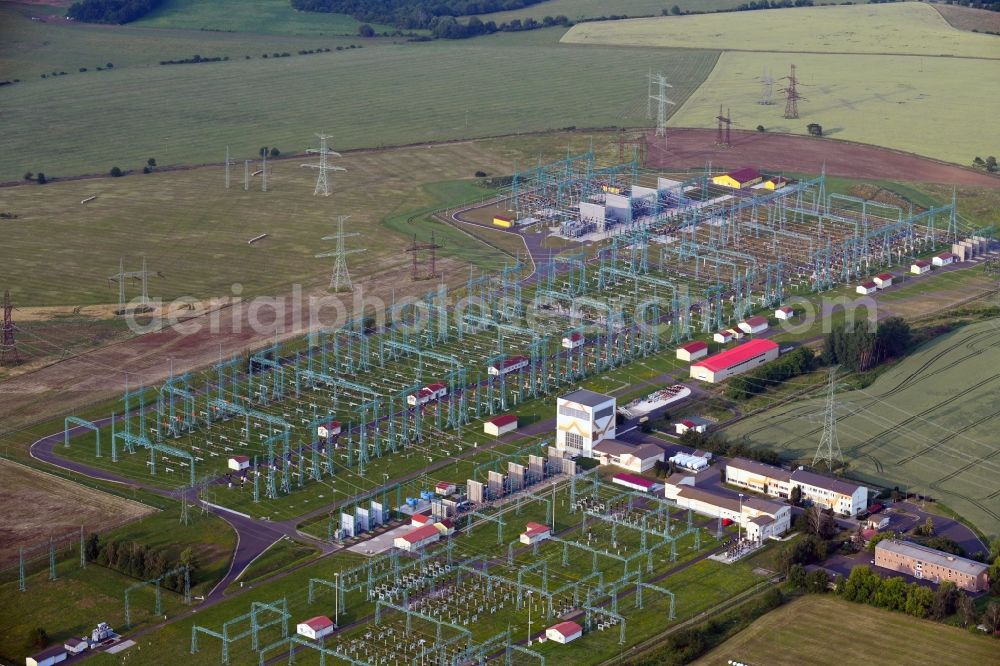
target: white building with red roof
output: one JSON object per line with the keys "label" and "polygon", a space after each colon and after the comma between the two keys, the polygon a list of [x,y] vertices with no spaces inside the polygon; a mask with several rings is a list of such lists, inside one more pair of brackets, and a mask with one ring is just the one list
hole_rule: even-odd
{"label": "white building with red roof", "polygon": [[562,338],[561,344],[564,349],[577,349],[585,344],[585,336],[579,332],[574,332],[569,335]]}
{"label": "white building with red roof", "polygon": [[583,630],[581,626],[575,622],[569,621],[564,621],[546,629],[546,638],[556,643],[565,644],[582,637]]}
{"label": "white building with red roof", "polygon": [[931,262],[924,260],[917,260],[912,263],[910,267],[910,272],[914,274],[923,274],[929,272],[931,269]]}
{"label": "white building with red roof", "polygon": [[794,314],[794,310],[789,306],[781,306],[774,311],[774,315],[776,319],[783,320],[788,320],[793,318]]}
{"label": "white building with red roof", "polygon": [[316,616],[297,624],[297,633],[311,640],[318,640],[328,635],[332,634],[335,628],[333,621],[328,616]]}
{"label": "white building with red roof", "polygon": [[443,496],[448,496],[454,494],[458,488],[455,483],[444,481],[440,481],[435,486],[435,494]]}
{"label": "white building with red roof", "polygon": [[525,356],[517,355],[519,356],[512,356],[499,363],[491,364],[487,369],[489,375],[499,376],[508,374],[528,367],[530,363],[530,359]]}
{"label": "white building with red roof", "polygon": [[682,435],[691,430],[700,433],[704,433],[707,428],[707,424],[703,423],[699,423],[689,419],[684,419],[674,424],[676,434]]}
{"label": "white building with red roof", "polygon": [[734,333],[730,330],[727,329],[714,333],[713,337],[713,341],[722,344],[727,344],[734,339]]}
{"label": "white building with red roof", "polygon": [[333,420],[326,423],[319,425],[317,429],[317,436],[321,439],[327,439],[331,437],[339,435],[341,432],[341,422]]}
{"label": "white building with red roof", "polygon": [[688,361],[694,361],[708,355],[708,344],[702,341],[694,341],[678,347],[676,351],[676,357],[681,360]]}
{"label": "white building with red roof", "polygon": [[777,359],[779,355],[779,346],[771,340],[765,339],[755,339],[692,364],[690,368],[690,377],[711,383],[720,382],[730,377],[750,371],[767,362]]}
{"label": "white building with red roof", "polygon": [[484,433],[497,437],[517,429],[518,425],[518,418],[516,414],[508,414],[492,417],[484,422]]}
{"label": "white building with red roof", "polygon": [[869,295],[876,292],[878,288],[877,283],[873,281],[866,281],[856,286],[856,293],[864,295]]}
{"label": "white building with red roof", "polygon": [[447,385],[440,383],[432,383],[420,389],[415,393],[407,396],[407,403],[411,406],[423,405],[427,403],[447,396]]}
{"label": "white building with red roof", "polygon": [[549,526],[535,522],[527,522],[525,531],[520,534],[520,542],[524,544],[533,544],[548,539],[551,535],[551,529]]}
{"label": "white building with red roof", "polygon": [[411,525],[416,526],[421,526],[431,524],[434,522],[432,518],[424,514],[420,513],[414,513],[411,517]]}
{"label": "white building with red roof", "polygon": [[747,334],[757,334],[766,331],[768,327],[768,321],[766,317],[760,316],[752,316],[738,323],[738,328]]}
{"label": "white building with red roof", "polygon": [[248,456],[242,455],[237,455],[229,458],[228,461],[228,469],[239,472],[249,469],[250,465],[250,460]]}
{"label": "white building with red roof", "polygon": [[408,552],[415,552],[439,540],[443,533],[433,524],[426,524],[410,531],[394,539],[394,546],[399,549]]}
{"label": "white building with red roof", "polygon": [[932,258],[932,264],[935,266],[944,266],[951,265],[956,260],[956,255],[946,251],[939,254]]}
{"label": "white building with red roof", "polygon": [[612,483],[634,490],[641,492],[654,492],[660,489],[663,485],[649,479],[631,474],[619,473],[612,476]]}
{"label": "white building with red roof", "polygon": [[879,289],[885,289],[892,286],[894,277],[893,273],[883,273],[878,275],[873,278],[873,282],[877,285]]}

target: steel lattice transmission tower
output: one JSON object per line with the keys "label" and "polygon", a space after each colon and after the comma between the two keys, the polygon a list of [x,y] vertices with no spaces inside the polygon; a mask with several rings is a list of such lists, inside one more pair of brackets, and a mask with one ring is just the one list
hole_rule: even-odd
{"label": "steel lattice transmission tower", "polygon": [[316,134],[320,141],[318,149],[309,149],[307,152],[311,154],[315,154],[319,156],[319,162],[315,164],[303,164],[302,167],[318,169],[316,185],[314,191],[314,195],[330,196],[330,191],[328,176],[328,172],[333,171],[347,171],[343,168],[329,164],[327,160],[328,156],[339,157],[343,157],[338,153],[327,148],[327,140],[332,136],[323,134]]}
{"label": "steel lattice transmission tower", "polygon": [[773,76],[769,71],[765,71],[760,77],[761,89],[761,97],[757,104],[766,105],[773,105],[774,81]]}
{"label": "steel lattice transmission tower", "polygon": [[[423,243],[419,242],[415,233],[412,245],[405,250],[411,254],[412,260],[411,279],[415,281],[434,279],[441,276],[436,272],[436,250],[441,248],[442,246],[436,242],[434,232],[432,231],[430,243]],[[427,261],[428,269],[425,274],[421,275],[419,268],[423,262],[419,260],[418,255],[424,251],[428,252],[429,257]]]}
{"label": "steel lattice transmission tower", "polygon": [[716,144],[722,147],[731,147],[731,128],[732,122],[730,109],[728,108],[725,116],[722,115],[722,106],[720,105],[719,115],[715,118],[718,122]]}
{"label": "steel lattice transmission tower", "polygon": [[143,255],[141,271],[125,271],[123,259],[120,259],[119,273],[108,277],[109,287],[112,282],[117,282],[119,288],[118,307],[116,314],[122,315],[126,313],[125,302],[125,282],[129,279],[139,282],[141,287],[140,301],[135,312],[145,312],[151,309],[148,294],[148,278],[152,276],[163,277],[162,273],[147,270],[147,263]]}
{"label": "steel lattice transmission tower", "polygon": [[316,258],[334,257],[335,261],[329,288],[336,292],[345,291],[353,291],[353,285],[350,277],[346,259],[347,255],[366,251],[362,248],[347,250],[344,243],[345,239],[350,237],[359,236],[359,233],[344,233],[344,223],[350,216],[337,216],[337,233],[322,238],[322,240],[336,240],[336,246],[333,251],[317,254]]}
{"label": "steel lattice transmission tower", "polygon": [[823,414],[823,432],[812,463],[814,467],[820,462],[826,462],[828,470],[832,471],[835,463],[843,463],[843,456],[837,434],[836,402],[835,395],[837,387],[836,380],[837,368],[836,366],[830,370],[826,402]]}
{"label": "steel lattice transmission tower", "polygon": [[786,96],[786,105],[784,115],[785,119],[799,119],[798,101],[805,99],[798,93],[797,88],[798,80],[796,74],[796,66],[792,63],[790,71],[790,75],[783,78],[789,82],[786,87],[781,90]]}
{"label": "steel lattice transmission tower", "polygon": [[15,336],[15,333],[17,329],[13,321],[13,307],[10,296],[9,290],[5,290],[3,302],[3,318],[2,329],[0,337],[0,365],[13,365],[19,363],[19,359]]}
{"label": "steel lattice transmission tower", "polygon": [[236,163],[231,160],[230,153],[230,148],[227,144],[226,149],[225,174],[225,185],[226,189],[230,189],[231,185],[231,166]]}
{"label": "steel lattice transmission tower", "polygon": [[[648,108],[654,100],[657,104],[656,129],[655,134],[658,137],[666,137],[667,106],[676,104],[667,97],[667,88],[672,88],[662,73],[655,74],[657,75],[650,74],[649,79],[650,83],[649,87],[648,102]],[[652,89],[656,88],[655,95]]]}

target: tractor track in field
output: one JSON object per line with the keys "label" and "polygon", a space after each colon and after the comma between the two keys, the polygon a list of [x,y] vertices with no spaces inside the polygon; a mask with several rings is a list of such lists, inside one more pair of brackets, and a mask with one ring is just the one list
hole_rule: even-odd
{"label": "tractor track in field", "polygon": [[[963,346],[969,348],[981,337],[994,334],[994,331],[982,331],[966,339],[958,341],[935,353],[918,367],[901,380],[897,385],[882,393],[871,395],[875,400],[882,400],[950,369],[946,367],[930,372],[923,372],[929,367],[958,348]],[[790,411],[780,418],[770,420],[758,427],[745,432],[744,436],[750,436],[778,425],[795,421],[803,416],[808,407],[800,407]],[[974,351],[955,360],[952,365],[960,363],[981,354],[991,347],[1000,347],[1000,340],[996,340],[986,348]],[[852,409],[837,418],[838,422],[856,415],[867,408],[861,407],[856,409]],[[822,428],[815,428],[802,436],[817,434]]]}
{"label": "tractor track in field", "polygon": [[914,459],[934,450],[940,445],[951,440],[983,423],[1000,416],[1000,409],[978,419],[950,433],[945,437],[913,454],[907,456],[899,460],[894,464],[898,465],[905,464]]}
{"label": "tractor track in field", "polygon": [[[935,410],[950,404],[994,381],[1000,379],[1000,371],[983,380],[965,388],[961,391],[953,394],[948,398],[910,416],[902,421],[898,422],[865,440],[854,445],[845,450],[845,453],[856,453],[877,440],[903,427],[908,426],[917,420],[922,419]],[[864,411],[868,408],[861,408],[853,413]],[[819,432],[823,428],[818,428],[811,433]]]}

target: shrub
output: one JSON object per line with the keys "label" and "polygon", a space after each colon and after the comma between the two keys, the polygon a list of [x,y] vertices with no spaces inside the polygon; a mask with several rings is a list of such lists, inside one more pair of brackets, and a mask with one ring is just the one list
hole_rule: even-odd
{"label": "shrub", "polygon": [[114,166],[110,171],[110,176],[115,177],[120,177],[124,175],[122,170],[117,166]]}

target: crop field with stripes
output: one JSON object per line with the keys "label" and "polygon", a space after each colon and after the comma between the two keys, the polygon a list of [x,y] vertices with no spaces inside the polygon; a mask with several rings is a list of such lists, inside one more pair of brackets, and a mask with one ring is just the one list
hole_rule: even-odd
{"label": "crop field with stripes", "polygon": [[[994,443],[1000,411],[994,399],[1000,389],[1000,328],[994,320],[968,326],[934,341],[881,375],[870,387],[841,394],[838,398],[838,436],[851,477],[889,487],[895,486],[935,498],[974,523],[987,536],[1000,533],[1000,451]],[[749,443],[770,446],[793,458],[811,460],[823,427],[814,417],[822,407],[821,401],[811,400],[780,407],[734,425],[727,432],[733,437],[748,437]]]}

